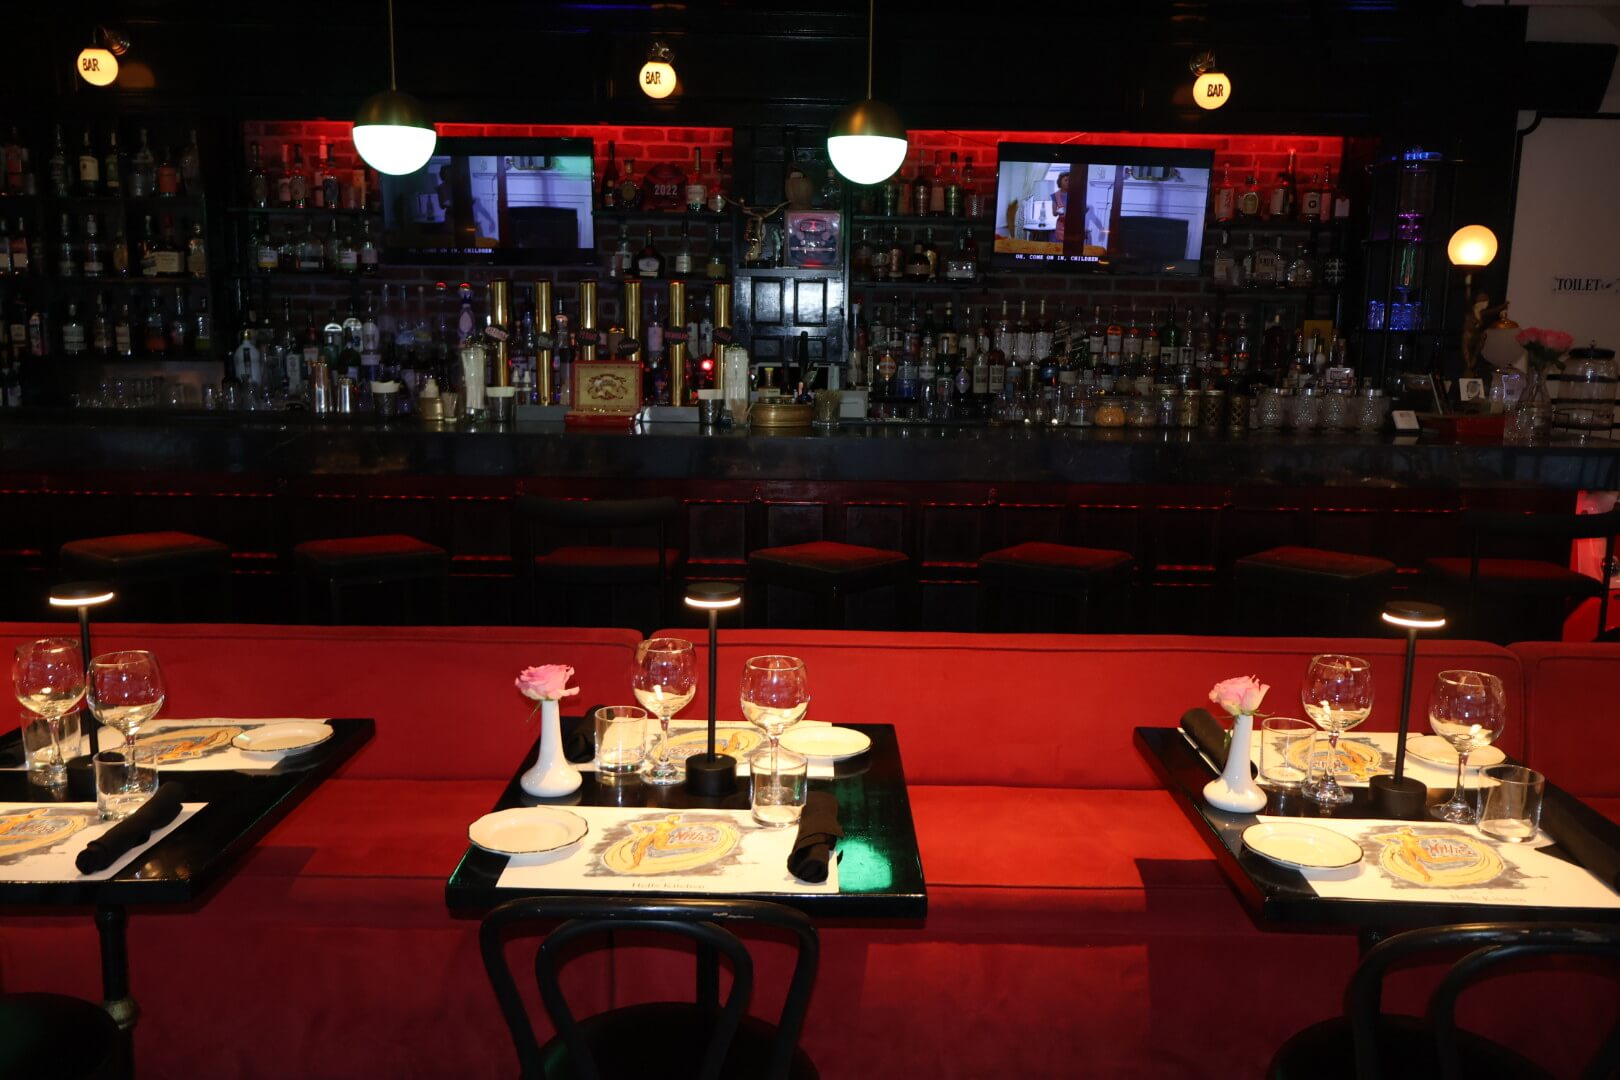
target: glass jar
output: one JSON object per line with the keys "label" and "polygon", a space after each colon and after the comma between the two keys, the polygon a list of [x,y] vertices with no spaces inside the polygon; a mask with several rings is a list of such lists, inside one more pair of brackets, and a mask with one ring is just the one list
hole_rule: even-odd
{"label": "glass jar", "polygon": [[1178,423],[1180,393],[1174,387],[1158,387],[1157,392],[1157,426],[1168,428],[1176,427]]}
{"label": "glass jar", "polygon": [[1299,431],[1313,431],[1318,427],[1320,415],[1321,397],[1315,387],[1303,387],[1294,397],[1292,412],[1293,427]]}
{"label": "glass jar", "polygon": [[1281,430],[1291,419],[1293,393],[1290,388],[1267,387],[1262,390],[1259,401],[1259,422],[1262,429],[1273,431]]}
{"label": "glass jar", "polygon": [[1079,383],[1065,388],[1069,399],[1068,425],[1078,427],[1091,427],[1093,423],[1093,415],[1095,400],[1095,385]]}
{"label": "glass jar", "polygon": [[1176,426],[1183,429],[1190,429],[1198,426],[1203,395],[1202,391],[1190,388],[1181,391],[1177,406],[1177,417]]}
{"label": "glass jar", "polygon": [[1376,434],[1382,431],[1389,406],[1389,402],[1382,390],[1375,388],[1365,388],[1357,397],[1358,404],[1357,429],[1364,434]]}
{"label": "glass jar", "polygon": [[1218,428],[1224,423],[1226,410],[1226,390],[1217,388],[1203,390],[1199,418],[1200,426],[1206,428]]}
{"label": "glass jar", "polygon": [[1126,404],[1125,417],[1127,426],[1135,428],[1147,428],[1156,427],[1158,423],[1158,408],[1156,398],[1139,396],[1130,398]]}
{"label": "glass jar", "polygon": [[1351,425],[1351,401],[1346,391],[1340,388],[1331,389],[1323,396],[1320,417],[1320,425],[1323,430],[1333,432],[1341,431]]}
{"label": "glass jar", "polygon": [[1096,399],[1092,417],[1094,426],[1102,428],[1119,428],[1124,426],[1126,419],[1124,399],[1114,395],[1105,395]]}
{"label": "glass jar", "polygon": [[1229,433],[1236,434],[1246,434],[1249,429],[1249,422],[1251,403],[1251,396],[1246,393],[1230,393],[1227,400],[1227,419],[1226,426]]}
{"label": "glass jar", "polygon": [[1620,382],[1620,370],[1616,367],[1614,350],[1589,347],[1571,350],[1558,384],[1559,390],[1553,405],[1553,426],[1580,434],[1607,430],[1613,427],[1617,386]]}

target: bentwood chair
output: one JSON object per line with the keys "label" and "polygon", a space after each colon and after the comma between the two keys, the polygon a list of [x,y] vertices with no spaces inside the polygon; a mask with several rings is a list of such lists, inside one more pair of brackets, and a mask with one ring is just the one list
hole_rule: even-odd
{"label": "bentwood chair", "polygon": [[634,588],[656,590],[656,617],[632,623],[647,632],[666,621],[670,586],[682,556],[670,543],[670,533],[681,504],[673,497],[622,499],[559,499],[536,496],[518,496],[513,507],[513,552],[527,605],[526,618],[538,613],[551,625],[612,625],[617,592]]}
{"label": "bentwood chair", "polygon": [[[1455,1013],[1462,993],[1508,971],[1521,975],[1533,966],[1536,976],[1577,981],[1595,971],[1620,983],[1620,925],[1551,923],[1477,923],[1413,930],[1387,938],[1368,951],[1351,978],[1346,997],[1345,1015],[1312,1025],[1290,1038],[1275,1055],[1268,1074],[1271,1080],[1388,1080],[1410,1078],[1428,1080],[1487,1080],[1552,1077],[1553,1073],[1497,1042],[1458,1028]],[[1455,957],[1429,998],[1425,1017],[1385,1013],[1380,1006],[1385,977],[1394,967]],[[1585,1080],[1620,1076],[1620,1012],[1615,1012],[1605,1037],[1579,1075]],[[1505,1029],[1520,1023],[1515,1014],[1520,998],[1499,986],[1491,1015]],[[1543,1032],[1544,1038],[1557,1039],[1557,1032]]]}
{"label": "bentwood chair", "polygon": [[[660,900],[610,896],[580,898],[555,896],[514,899],[491,912],[481,924],[480,943],[484,964],[515,1045],[524,1080],[611,1080],[622,1077],[693,1077],[702,1080],[814,1080],[819,1074],[797,1045],[819,960],[819,940],[812,922],[800,912],[774,904],[741,900]],[[566,1002],[559,980],[559,965],[569,947],[581,939],[611,937],[630,932],[649,932],[691,940],[698,949],[696,1002],[659,1002],[620,1007],[577,1020]],[[754,984],[754,965],[748,947],[723,924],[764,926],[786,931],[796,941],[796,958],[786,997],[776,1025],[744,1015]],[[508,930],[564,919],[541,940],[534,963],[541,1001],[558,1035],[540,1046],[506,958]],[[730,960],[733,981],[722,1007],[718,999],[718,955]]]}
{"label": "bentwood chair", "polygon": [[100,1080],[122,1076],[127,1070],[123,1034],[106,1010],[88,1001],[54,993],[13,993],[0,996],[0,1078],[53,1078],[57,1080]]}

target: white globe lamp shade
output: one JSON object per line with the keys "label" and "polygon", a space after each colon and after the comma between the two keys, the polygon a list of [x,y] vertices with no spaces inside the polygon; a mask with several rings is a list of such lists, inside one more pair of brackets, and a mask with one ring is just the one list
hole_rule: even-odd
{"label": "white globe lamp shade", "polygon": [[1463,267],[1486,267],[1493,261],[1498,251],[1498,240],[1490,229],[1481,225],[1468,225],[1456,231],[1447,244],[1447,255],[1453,265]]}
{"label": "white globe lamp shade", "polygon": [[412,97],[396,90],[387,90],[374,95],[362,103],[354,122],[353,135],[357,153],[372,168],[389,175],[404,175],[416,172],[426,165],[436,147],[436,133],[420,104]]}
{"label": "white globe lamp shade", "polygon": [[119,69],[118,59],[108,48],[90,47],[82,50],[78,55],[76,63],[76,71],[86,82],[94,86],[107,86],[116,80]]}
{"label": "white globe lamp shade", "polygon": [[905,130],[896,113],[884,103],[870,98],[855,103],[840,112],[830,124],[827,148],[832,165],[847,181],[862,185],[878,184],[892,176],[904,162],[908,147]]}
{"label": "white globe lamp shade", "polygon": [[1198,76],[1194,83],[1193,100],[1201,108],[1208,110],[1218,109],[1226,104],[1231,94],[1231,80],[1222,72],[1204,72]]}
{"label": "white globe lamp shade", "polygon": [[668,97],[675,91],[677,84],[677,75],[672,65],[664,60],[650,60],[640,69],[639,84],[643,93],[653,99],[663,99]]}

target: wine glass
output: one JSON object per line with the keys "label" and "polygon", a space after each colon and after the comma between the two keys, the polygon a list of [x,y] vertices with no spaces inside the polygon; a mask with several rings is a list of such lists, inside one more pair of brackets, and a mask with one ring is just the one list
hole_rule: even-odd
{"label": "wine glass", "polygon": [[1501,679],[1489,673],[1463,670],[1447,670],[1439,673],[1430,694],[1428,707],[1431,726],[1434,732],[1450,743],[1458,754],[1458,768],[1454,793],[1449,801],[1432,809],[1434,817],[1455,824],[1473,824],[1477,821],[1474,809],[1464,798],[1464,772],[1469,753],[1490,744],[1502,733],[1506,719],[1505,691]]}
{"label": "wine glass", "polygon": [[166,695],[162,674],[155,657],[149,652],[140,649],[102,654],[91,659],[88,677],[88,699],[91,711],[99,722],[124,733],[127,758],[132,761],[135,737],[141,727],[154,718],[162,708]]}
{"label": "wine glass", "polygon": [[749,722],[763,730],[769,738],[773,771],[781,733],[804,718],[810,699],[805,662],[797,657],[781,655],[751,657],[745,664],[742,676],[740,693],[742,714]]}
{"label": "wine glass", "polygon": [[1353,796],[1336,781],[1338,740],[1342,733],[1361,724],[1370,713],[1374,698],[1371,666],[1365,659],[1342,654],[1319,654],[1311,659],[1301,687],[1301,703],[1307,714],[1329,737],[1329,750],[1327,762],[1320,775],[1309,781],[1302,790],[1306,797],[1327,805],[1339,805],[1350,801]]}
{"label": "wine glass", "polygon": [[[12,676],[15,696],[25,708],[46,720],[50,729],[53,748],[52,773],[62,767],[61,720],[79,707],[85,692],[85,675],[80,642],[66,638],[38,639],[16,648]],[[76,747],[70,750],[70,756],[77,751]]]}
{"label": "wine glass", "polygon": [[689,704],[695,695],[697,676],[694,650],[691,641],[677,638],[654,638],[643,641],[637,648],[633,690],[640,706],[659,717],[661,732],[657,754],[643,774],[644,782],[654,784],[674,784],[685,778],[668,755],[669,719]]}

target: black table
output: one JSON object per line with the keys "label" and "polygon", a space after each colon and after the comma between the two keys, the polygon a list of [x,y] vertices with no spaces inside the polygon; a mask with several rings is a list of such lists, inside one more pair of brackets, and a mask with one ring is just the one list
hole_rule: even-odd
{"label": "black table", "polygon": [[[1362,933],[1364,945],[1377,940],[1386,929],[1464,922],[1566,920],[1620,922],[1620,909],[1540,907],[1328,898],[1317,895],[1300,872],[1280,866],[1243,847],[1242,831],[1256,821],[1255,815],[1224,812],[1207,804],[1201,790],[1215,775],[1211,765],[1176,728],[1136,728],[1133,742],[1214,855],[1223,874],[1231,881],[1247,909],[1258,924],[1318,924],[1320,928],[1354,930]],[[1330,809],[1299,796],[1268,790],[1268,804],[1263,813],[1281,816],[1356,818],[1377,818],[1366,788],[1351,788],[1352,802]],[[1620,827],[1549,781],[1545,791],[1544,812],[1556,805],[1614,847],[1620,850]],[[1450,791],[1430,792],[1430,804],[1449,798]],[[1556,845],[1541,850],[1562,854]]]}
{"label": "black table", "polygon": [[[837,799],[845,835],[837,847],[841,853],[838,894],[734,894],[734,898],[760,899],[796,908],[815,918],[847,920],[922,920],[928,901],[895,730],[891,724],[852,725],[871,737],[871,750],[836,766],[835,778],[810,780],[812,790],[830,791]],[[738,792],[721,800],[691,796],[683,785],[651,786],[632,779],[602,782],[596,772],[584,772],[582,788],[567,797],[541,800],[524,794],[517,779],[533,760],[533,752],[519,767],[493,809],[540,805],[624,806],[748,810],[748,778],[740,778]],[[446,884],[446,903],[455,912],[473,915],[534,891],[496,886],[508,858],[470,846]],[[679,896],[688,894],[637,890],[636,896]],[[564,718],[565,734],[583,719]]]}
{"label": "black table", "polygon": [[[265,771],[191,771],[166,773],[166,778],[185,786],[185,802],[204,802],[208,805],[107,880],[80,882],[0,882],[0,905],[52,907],[93,906],[100,939],[105,1007],[127,1033],[139,1015],[129,990],[126,932],[128,905],[181,904],[198,898],[226,874],[233,862],[372,737],[374,726],[372,719],[334,719],[334,736],[309,752],[292,756]],[[31,783],[26,771],[0,771],[0,802],[95,802],[94,778],[86,757],[69,764],[66,788],[47,789]],[[0,740],[0,758],[20,760],[19,732]]]}

